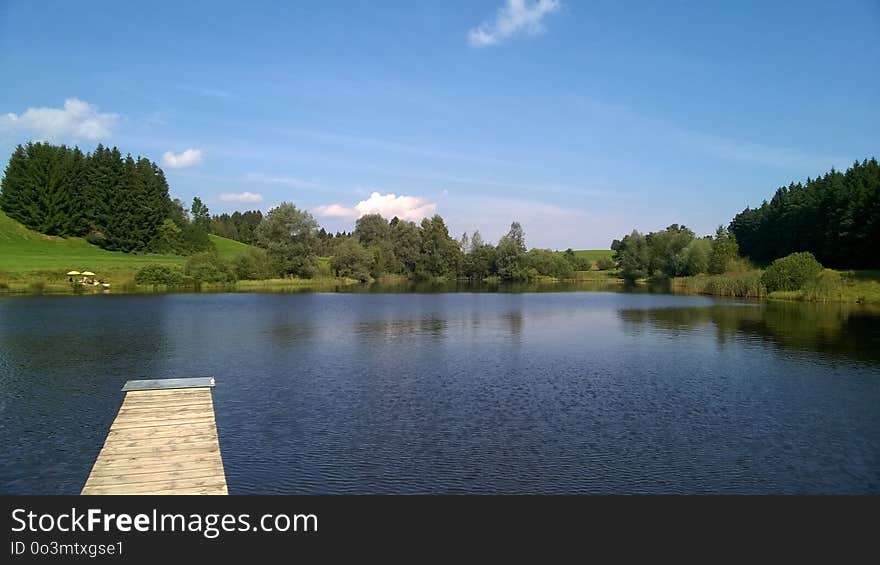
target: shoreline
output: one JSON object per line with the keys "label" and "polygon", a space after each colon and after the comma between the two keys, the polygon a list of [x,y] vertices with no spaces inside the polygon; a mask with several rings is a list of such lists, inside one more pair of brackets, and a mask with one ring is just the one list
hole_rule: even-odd
{"label": "shoreline", "polygon": [[559,279],[544,277],[534,281],[504,282],[493,280],[476,282],[465,279],[441,279],[417,281],[394,275],[380,277],[370,282],[364,282],[344,277],[322,277],[310,279],[287,278],[252,280],[240,280],[233,283],[204,283],[180,286],[150,285],[138,285],[129,278],[118,284],[113,284],[108,288],[86,286],[62,282],[47,281],[43,279],[31,281],[23,279],[0,281],[0,296],[36,296],[43,295],[66,296],[180,294],[217,293],[270,293],[292,291],[312,292],[331,291],[342,287],[368,289],[374,285],[384,286],[388,288],[425,287],[449,285],[450,286],[496,288],[500,287],[533,286],[540,287],[558,285],[603,285],[620,286],[626,284],[622,279],[610,277]]}
{"label": "shoreline", "polygon": [[[693,277],[678,278],[659,284],[643,279],[629,283],[617,277],[561,279],[545,278],[529,282],[469,281],[465,279],[449,280],[415,281],[396,276],[386,276],[367,283],[343,277],[305,279],[293,278],[238,281],[234,283],[206,283],[178,287],[137,285],[130,280],[120,285],[103,288],[42,281],[30,282],[20,281],[0,282],[0,297],[53,296],[87,296],[110,295],[120,296],[182,294],[243,294],[264,293],[268,294],[300,292],[305,293],[339,292],[345,290],[368,293],[378,288],[392,293],[457,292],[498,292],[529,293],[552,292],[556,290],[575,292],[592,292],[613,291],[627,285],[658,294],[697,296],[744,300],[757,303],[843,304],[866,307],[880,307],[880,281],[861,281],[850,286],[856,291],[833,292],[823,296],[809,296],[803,291],[780,291],[748,296],[719,292],[710,292],[705,288],[691,284]],[[866,299],[864,288],[878,292],[877,298],[872,294]]]}

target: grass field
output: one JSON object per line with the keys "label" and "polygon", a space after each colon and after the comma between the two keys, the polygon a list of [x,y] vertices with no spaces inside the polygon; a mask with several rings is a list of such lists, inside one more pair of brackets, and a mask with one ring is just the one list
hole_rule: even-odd
{"label": "grass field", "polygon": [[587,259],[594,262],[600,259],[608,257],[609,258],[613,255],[614,251],[610,250],[599,249],[597,250],[574,250],[575,256]]}
{"label": "grass field", "polygon": [[[44,235],[28,229],[0,212],[0,284],[41,282],[49,285],[67,282],[66,272],[73,270],[89,270],[114,284],[131,280],[138,269],[150,264],[182,265],[185,260],[183,256],[151,254],[131,254],[107,251],[90,244],[81,238],[64,238]],[[251,246],[242,243],[212,235],[211,239],[221,256],[229,258],[239,254]]]}

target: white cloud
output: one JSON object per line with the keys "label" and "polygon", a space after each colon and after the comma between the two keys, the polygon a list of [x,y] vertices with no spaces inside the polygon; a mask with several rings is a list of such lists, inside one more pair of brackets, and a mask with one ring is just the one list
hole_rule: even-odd
{"label": "white cloud", "polygon": [[254,193],[245,191],[240,193],[224,193],[220,194],[220,199],[225,202],[238,202],[257,203],[263,201],[263,196],[258,193]]}
{"label": "white cloud", "polygon": [[539,34],[545,30],[542,21],[545,16],[558,10],[560,6],[559,0],[506,0],[504,5],[499,9],[494,22],[484,22],[468,32],[468,41],[471,46],[478,47],[484,47],[498,44],[505,39],[520,33],[532,35]]}
{"label": "white cloud", "polygon": [[368,199],[359,201],[354,207],[348,207],[338,204],[333,204],[315,207],[314,212],[318,215],[324,217],[340,217],[357,218],[369,214],[379,214],[386,218],[398,217],[403,220],[418,221],[437,212],[437,204],[421,197],[402,195],[396,195],[392,193],[384,194],[377,192],[372,192]]}
{"label": "white cloud", "polygon": [[29,108],[21,114],[8,113],[0,117],[0,130],[22,131],[34,134],[38,138],[48,140],[97,140],[109,137],[121,118],[116,113],[100,113],[96,106],[75,98],[65,99],[63,108]]}
{"label": "white cloud", "polygon": [[358,217],[359,213],[355,208],[351,208],[336,204],[330,204],[328,205],[317,206],[314,210],[315,214],[322,217],[354,218]]}
{"label": "white cloud", "polygon": [[163,155],[163,164],[167,167],[175,169],[189,168],[197,165],[201,163],[203,155],[201,150],[189,148],[180,153],[176,154],[170,151],[165,152]]}

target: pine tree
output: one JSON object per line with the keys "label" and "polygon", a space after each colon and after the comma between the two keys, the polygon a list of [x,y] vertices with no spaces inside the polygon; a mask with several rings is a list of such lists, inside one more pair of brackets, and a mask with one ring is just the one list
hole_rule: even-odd
{"label": "pine tree", "polygon": [[88,158],[78,147],[74,147],[68,155],[69,159],[66,184],[69,195],[67,212],[69,220],[69,228],[68,235],[77,236],[86,235],[88,226],[85,221],[86,208],[88,204],[86,197]]}
{"label": "pine tree", "polygon": [[71,194],[67,185],[69,168],[68,149],[64,146],[54,146],[47,144],[35,144],[35,158],[30,160],[29,173],[38,197],[36,230],[49,235],[68,235],[72,230],[68,213],[71,206]]}
{"label": "pine tree", "polygon": [[195,225],[207,232],[210,226],[210,215],[208,207],[204,204],[200,198],[197,195],[193,200],[190,212],[191,212],[192,220]]}
{"label": "pine tree", "polygon": [[30,226],[27,210],[27,200],[33,196],[28,194],[28,187],[26,183],[28,160],[27,149],[19,144],[13,152],[6,168],[0,189],[0,207],[8,216],[25,225]]}

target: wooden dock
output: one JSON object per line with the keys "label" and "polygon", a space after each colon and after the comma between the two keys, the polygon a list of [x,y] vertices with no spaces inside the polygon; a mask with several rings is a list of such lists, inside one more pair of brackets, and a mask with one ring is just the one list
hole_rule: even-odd
{"label": "wooden dock", "polygon": [[228,494],[215,419],[212,396],[213,377],[200,378],[130,381],[122,388],[126,395],[82,491],[82,495],[128,494]]}

